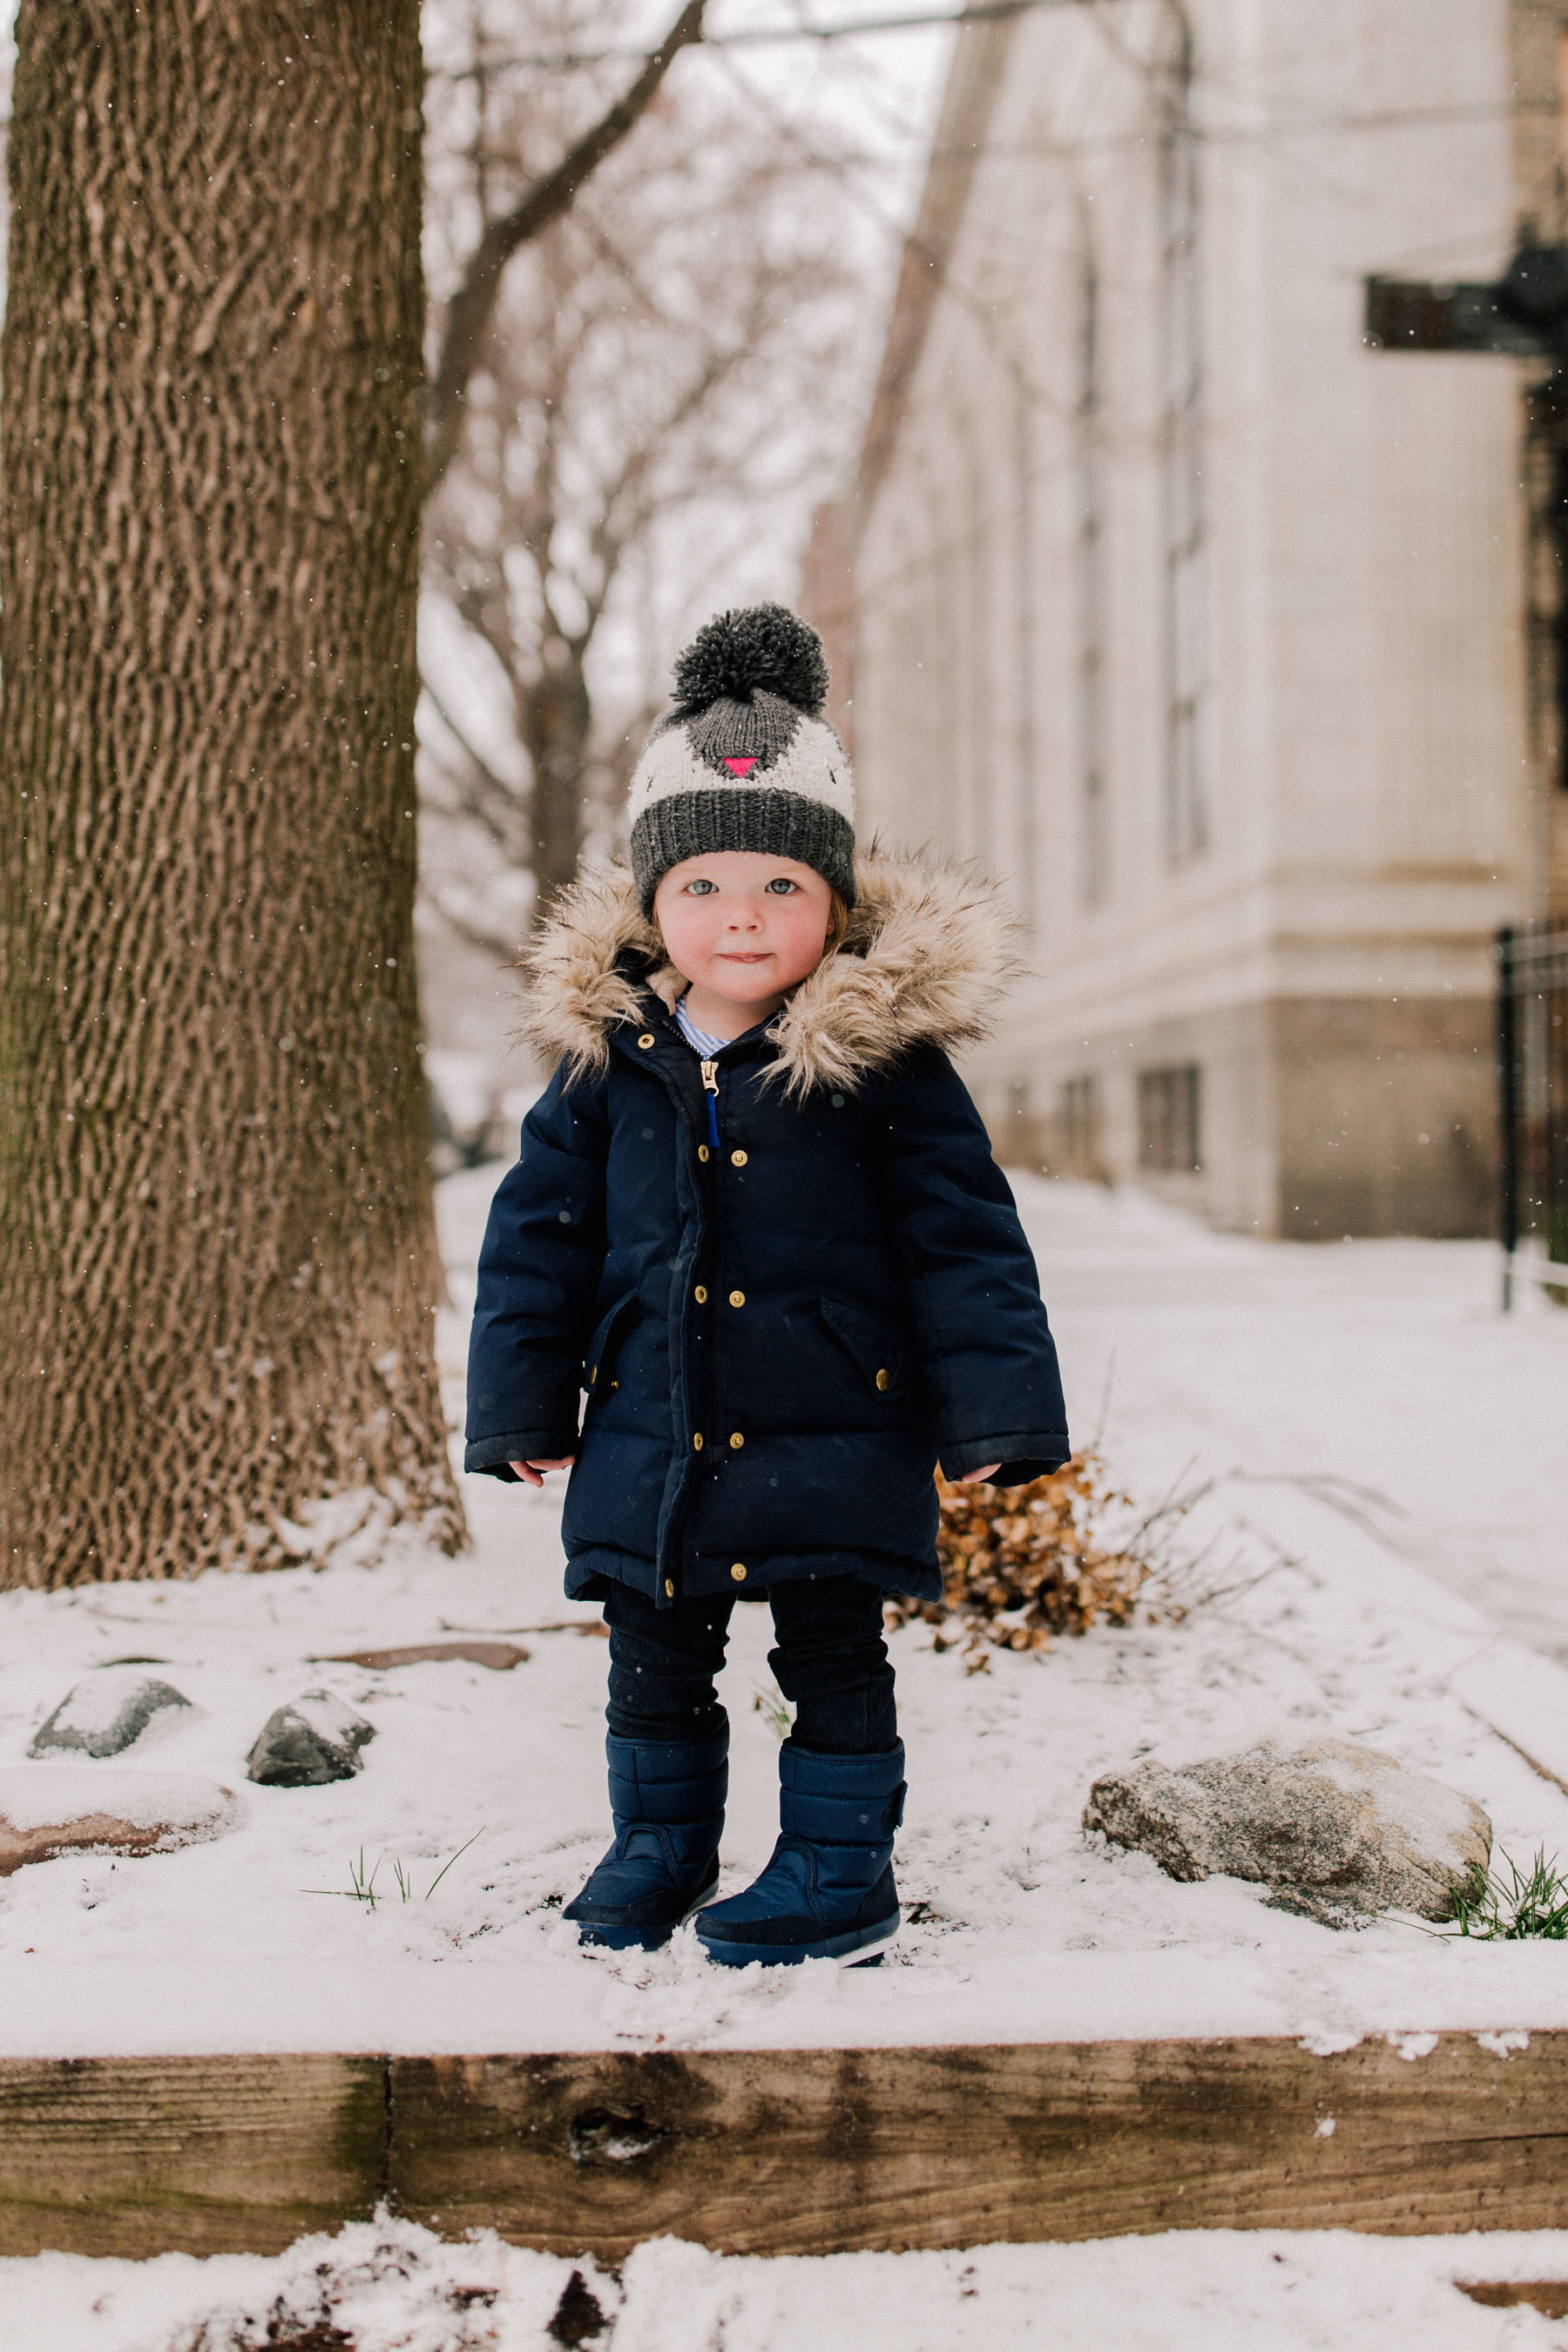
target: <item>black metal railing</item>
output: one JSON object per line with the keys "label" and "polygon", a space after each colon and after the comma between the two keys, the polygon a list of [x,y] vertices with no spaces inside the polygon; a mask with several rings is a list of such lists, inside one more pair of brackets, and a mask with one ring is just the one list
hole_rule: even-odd
{"label": "black metal railing", "polygon": [[1498,1232],[1503,1253],[1503,1306],[1511,1306],[1515,1277],[1523,1273],[1568,1291],[1568,1270],[1560,1286],[1551,1281],[1550,1267],[1568,1265],[1568,930],[1504,929],[1498,936],[1497,1051],[1499,1094]]}

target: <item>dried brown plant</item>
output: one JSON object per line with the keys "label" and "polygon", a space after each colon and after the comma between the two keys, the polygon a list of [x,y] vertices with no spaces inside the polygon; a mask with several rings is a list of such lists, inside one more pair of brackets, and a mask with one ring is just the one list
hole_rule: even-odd
{"label": "dried brown plant", "polygon": [[1114,1485],[1103,1458],[1090,1447],[1052,1475],[1015,1488],[958,1484],[937,1475],[941,1520],[936,1548],[945,1580],[943,1600],[928,1603],[900,1597],[889,1603],[889,1622],[895,1626],[918,1618],[938,1628],[933,1646],[942,1651],[963,1643],[967,1672],[988,1670],[988,1650],[1044,1651],[1058,1634],[1082,1635],[1098,1623],[1127,1627],[1138,1613],[1174,1622],[1202,1596],[1187,1590],[1169,1539],[1197,1495],[1177,1494],[1142,1516],[1131,1498]]}

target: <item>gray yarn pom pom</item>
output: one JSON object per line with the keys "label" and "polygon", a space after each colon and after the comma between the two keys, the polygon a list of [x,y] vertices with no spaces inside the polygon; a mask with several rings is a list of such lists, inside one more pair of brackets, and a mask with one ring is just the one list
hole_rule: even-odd
{"label": "gray yarn pom pom", "polygon": [[722,614],[703,627],[678,659],[673,673],[678,716],[686,719],[721,698],[749,703],[755,689],[768,690],[814,719],[820,715],[830,677],[818,634],[784,607],[771,604]]}

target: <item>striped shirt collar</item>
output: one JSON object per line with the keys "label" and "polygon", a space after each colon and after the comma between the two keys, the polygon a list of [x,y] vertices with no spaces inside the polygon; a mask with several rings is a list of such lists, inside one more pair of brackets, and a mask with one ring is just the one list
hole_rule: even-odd
{"label": "striped shirt collar", "polygon": [[688,1014],[686,1001],[684,994],[675,1004],[675,1017],[682,1034],[689,1045],[704,1058],[713,1058],[734,1040],[715,1036],[696,1027]]}

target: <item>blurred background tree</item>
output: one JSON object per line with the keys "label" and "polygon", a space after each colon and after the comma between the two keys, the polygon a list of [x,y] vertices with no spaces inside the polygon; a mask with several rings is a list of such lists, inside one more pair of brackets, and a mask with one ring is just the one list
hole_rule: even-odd
{"label": "blurred background tree", "polygon": [[[423,712],[425,892],[445,923],[490,953],[510,955],[587,855],[613,849],[632,762],[664,696],[668,662],[683,636],[719,605],[754,594],[790,595],[812,506],[850,440],[862,371],[865,275],[845,234],[833,169],[711,59],[665,83],[631,139],[509,272],[475,370],[459,440],[426,513]],[[451,17],[431,105],[433,278],[461,268],[438,249],[473,240],[475,222],[506,216],[596,99],[592,78],[518,72],[518,14],[476,5]],[[591,49],[615,34],[615,10],[531,11],[527,37],[541,53]]]}

